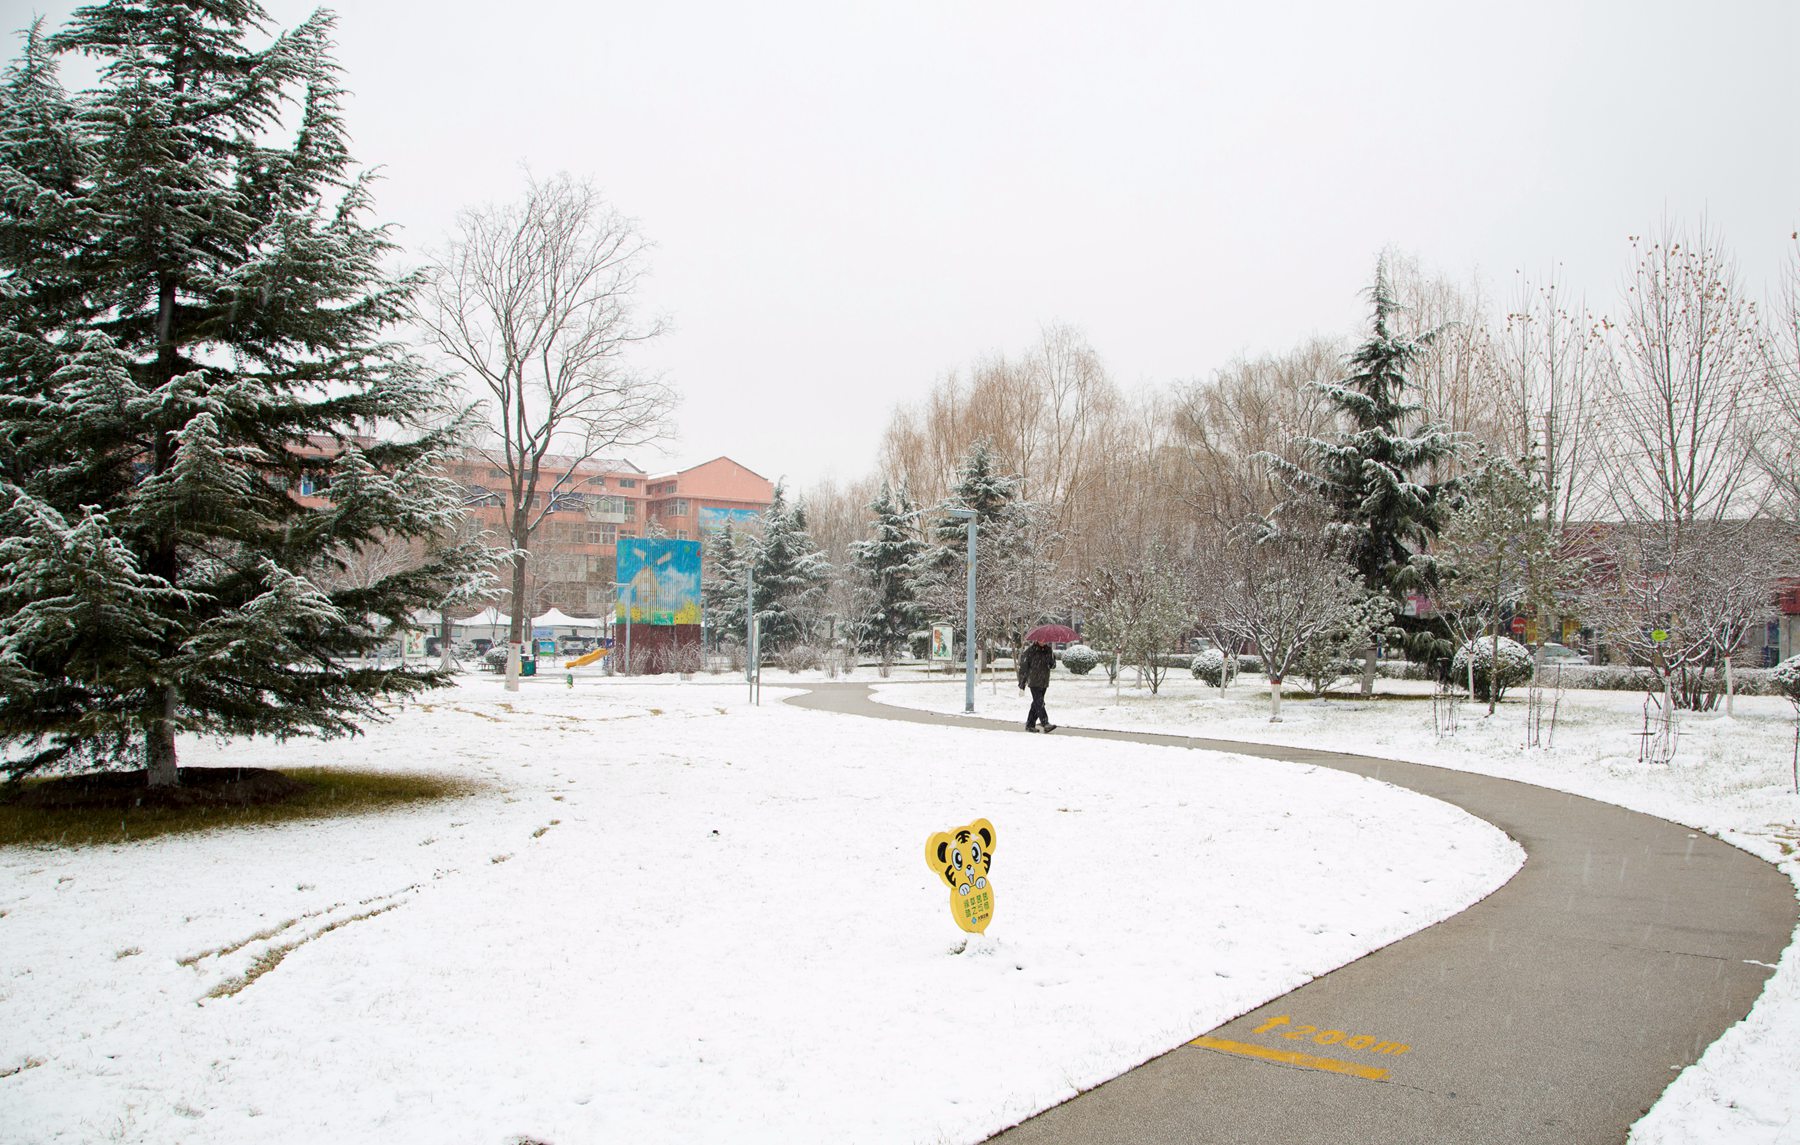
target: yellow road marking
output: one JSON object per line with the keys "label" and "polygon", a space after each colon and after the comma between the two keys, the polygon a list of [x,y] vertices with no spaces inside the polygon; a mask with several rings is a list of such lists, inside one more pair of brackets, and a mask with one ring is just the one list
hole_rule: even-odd
{"label": "yellow road marking", "polygon": [[1281,1050],[1204,1035],[1187,1044],[1243,1056],[1255,1058],[1306,1068],[1345,1074],[1369,1080],[1385,1080],[1391,1075],[1387,1068],[1363,1066],[1355,1063],[1293,1051]]}

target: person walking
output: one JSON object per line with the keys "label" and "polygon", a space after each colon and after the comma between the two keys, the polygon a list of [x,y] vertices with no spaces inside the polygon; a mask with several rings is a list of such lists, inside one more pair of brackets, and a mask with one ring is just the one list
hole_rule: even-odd
{"label": "person walking", "polygon": [[1032,732],[1040,731],[1047,733],[1055,730],[1056,725],[1049,721],[1044,701],[1055,659],[1053,651],[1047,643],[1033,642],[1017,661],[1017,674],[1021,693],[1029,689],[1032,698],[1025,729]]}

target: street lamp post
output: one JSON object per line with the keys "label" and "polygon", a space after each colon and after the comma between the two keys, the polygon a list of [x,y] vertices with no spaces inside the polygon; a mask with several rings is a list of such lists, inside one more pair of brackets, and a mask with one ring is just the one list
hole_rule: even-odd
{"label": "street lamp post", "polygon": [[629,675],[631,664],[631,629],[634,598],[634,588],[629,582],[620,582],[614,581],[615,587],[625,589],[626,599],[626,612],[624,663],[623,674]]}
{"label": "street lamp post", "polygon": [[947,509],[951,516],[966,520],[967,536],[966,626],[965,633],[965,713],[975,713],[975,611],[977,556],[977,515],[974,509]]}
{"label": "street lamp post", "polygon": [[754,573],[747,560],[745,566],[746,608],[746,631],[745,638],[746,672],[750,702],[759,706],[760,662],[759,636],[754,607]]}

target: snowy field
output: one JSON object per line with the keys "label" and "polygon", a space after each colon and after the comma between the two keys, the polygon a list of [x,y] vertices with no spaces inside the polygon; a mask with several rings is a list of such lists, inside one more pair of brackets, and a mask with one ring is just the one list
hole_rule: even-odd
{"label": "snowy field", "polygon": [[[10,1142],[516,1142],[974,1142],[1371,950],[1462,909],[1508,879],[1523,859],[1510,839],[1457,810],[1374,781],[1315,768],[1152,748],[881,723],[793,710],[773,687],[753,709],[739,683],[641,684],[552,675],[508,696],[495,676],[474,675],[348,744],[183,743],[185,764],[336,765],[473,777],[481,793],[410,811],[94,848],[0,849],[0,1139]],[[925,837],[982,816],[995,823],[995,918],[986,935],[965,942],[949,916],[948,890],[924,863]],[[1078,689],[1058,681],[1063,712]],[[930,685],[903,691],[934,704]]]}
{"label": "snowy field", "polygon": [[[1684,714],[1677,723],[1676,755],[1667,767],[1639,762],[1644,698],[1641,694],[1567,690],[1557,699],[1555,724],[1544,723],[1549,749],[1525,749],[1525,704],[1511,694],[1490,719],[1485,704],[1462,704],[1453,738],[1437,736],[1428,684],[1380,680],[1376,689],[1388,699],[1312,701],[1289,687],[1279,724],[1268,721],[1267,684],[1259,677],[1243,677],[1221,694],[1183,672],[1170,674],[1157,697],[1132,685],[1134,674],[1125,672],[1116,693],[1100,670],[1081,678],[1058,670],[1046,699],[1052,719],[1061,725],[1136,730],[1314,747],[1414,761],[1499,776],[1577,793],[1706,830],[1776,864],[1800,884],[1800,798],[1793,793],[1794,712],[1785,699],[1739,696],[1732,714]],[[1683,1072],[1631,1135],[1633,1145],[1771,1145],[1800,1143],[1800,953],[1791,944],[1754,1011]],[[952,682],[886,684],[876,690],[882,702],[948,713],[963,711],[964,685]],[[1003,666],[997,688],[984,679],[977,689],[977,716],[1023,718],[1026,707]]]}

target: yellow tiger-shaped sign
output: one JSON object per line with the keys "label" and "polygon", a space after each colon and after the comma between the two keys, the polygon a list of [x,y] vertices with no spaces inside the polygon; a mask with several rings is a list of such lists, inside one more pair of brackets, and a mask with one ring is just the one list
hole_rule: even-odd
{"label": "yellow tiger-shaped sign", "polygon": [[927,842],[925,855],[927,863],[949,885],[951,913],[958,926],[966,932],[983,933],[993,915],[994,895],[988,877],[995,840],[995,829],[987,819],[978,819],[967,825],[931,835]]}

